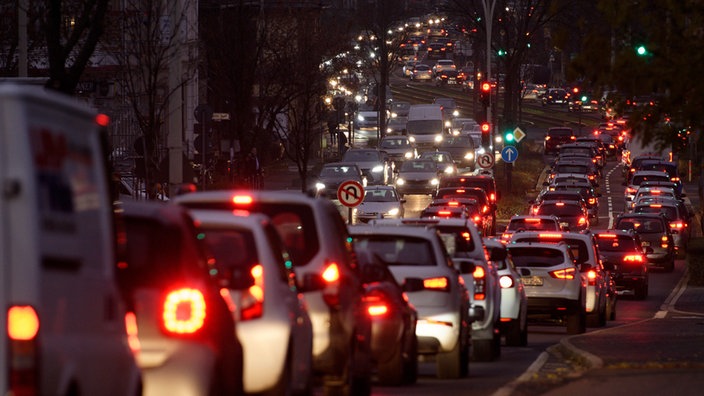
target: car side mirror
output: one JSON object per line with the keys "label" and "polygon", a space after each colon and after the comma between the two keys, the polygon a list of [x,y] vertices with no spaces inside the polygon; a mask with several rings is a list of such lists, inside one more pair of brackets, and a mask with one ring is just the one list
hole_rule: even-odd
{"label": "car side mirror", "polygon": [[423,279],[419,278],[415,278],[409,277],[411,278],[405,278],[402,288],[404,292],[412,292],[424,290],[424,288],[425,288]]}
{"label": "car side mirror", "polygon": [[472,304],[469,308],[469,320],[470,322],[481,321],[484,319],[485,315],[485,311],[484,307]]}
{"label": "car side mirror", "polygon": [[301,292],[316,291],[324,289],[326,285],[326,283],[320,274],[308,273],[303,275],[303,277],[299,284],[299,288]]}

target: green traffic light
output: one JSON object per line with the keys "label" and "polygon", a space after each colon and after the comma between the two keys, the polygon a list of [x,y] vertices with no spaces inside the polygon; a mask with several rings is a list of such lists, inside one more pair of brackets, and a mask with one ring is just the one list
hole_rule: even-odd
{"label": "green traffic light", "polygon": [[582,102],[586,102],[588,98],[586,96],[582,96],[581,99]]}
{"label": "green traffic light", "polygon": [[647,54],[647,50],[645,46],[643,45],[639,45],[636,50],[638,55],[641,56],[643,56]]}
{"label": "green traffic light", "polygon": [[507,142],[513,142],[514,140],[514,134],[511,132],[506,132],[504,140]]}

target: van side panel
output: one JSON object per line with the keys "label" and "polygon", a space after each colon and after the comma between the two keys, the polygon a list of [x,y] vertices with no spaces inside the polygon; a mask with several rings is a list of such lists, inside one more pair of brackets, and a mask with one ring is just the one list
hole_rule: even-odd
{"label": "van side panel", "polygon": [[112,211],[98,129],[93,112],[69,98],[20,87],[9,93],[0,90],[0,108],[12,108],[12,114],[2,114],[3,126],[11,129],[12,140],[9,147],[7,172],[10,180],[16,179],[20,183],[19,194],[5,202],[9,217],[9,228],[15,235],[10,237],[14,248],[9,264],[15,282],[20,281],[37,290],[32,298],[40,320],[40,386],[42,394],[65,394],[70,385],[77,386],[82,394],[131,395],[139,379],[139,373],[126,342],[124,320],[125,309],[114,279],[114,262]]}

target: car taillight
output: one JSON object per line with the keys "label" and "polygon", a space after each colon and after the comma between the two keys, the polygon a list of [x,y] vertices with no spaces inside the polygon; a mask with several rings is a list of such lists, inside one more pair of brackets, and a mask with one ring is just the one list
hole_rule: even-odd
{"label": "car taillight", "polygon": [[326,284],[326,286],[323,292],[323,298],[327,305],[331,307],[337,307],[339,304],[339,290],[340,272],[338,264],[334,262],[330,262],[325,268],[323,272],[322,277]]}
{"label": "car taillight", "polygon": [[636,254],[634,255],[628,255],[624,256],[623,261],[626,263],[643,263],[644,259],[642,255],[640,254]]}
{"label": "car taillight", "polygon": [[489,197],[491,202],[495,202],[496,200],[496,195],[495,193],[491,193]]}
{"label": "car taillight", "polygon": [[135,312],[126,312],[125,317],[125,326],[128,344],[134,356],[138,355],[141,349],[141,345],[138,336],[138,327]]}
{"label": "car taillight", "polygon": [[580,217],[578,220],[578,224],[581,225],[586,225],[586,218],[584,217]]}
{"label": "car taillight", "polygon": [[512,288],[514,285],[514,281],[512,277],[508,275],[504,275],[500,277],[499,282],[501,288],[505,289]]}
{"label": "car taillight", "polygon": [[387,315],[390,311],[390,307],[386,297],[382,292],[377,291],[373,291],[363,297],[363,302],[366,308],[367,314],[372,317],[382,317]]}
{"label": "car taillight", "polygon": [[661,247],[664,248],[668,248],[669,246],[669,241],[667,236],[662,236],[661,239]]}
{"label": "car taillight", "polygon": [[250,272],[255,283],[245,291],[242,292],[240,296],[240,315],[242,321],[258,318],[263,315],[264,291],[264,270],[262,264],[255,264],[250,271]]}
{"label": "car taillight", "polygon": [[474,294],[474,300],[484,300],[486,297],[485,292],[486,294],[486,275],[483,267],[477,265],[473,273],[474,283],[475,287]]}
{"label": "car taillight", "polygon": [[39,395],[38,384],[39,380],[38,375],[39,362],[37,336],[40,326],[38,315],[34,308],[30,306],[20,306],[16,305],[10,307],[7,312],[8,362],[8,389],[4,390],[5,394],[20,395]]}
{"label": "car taillight", "polygon": [[596,198],[589,198],[588,201],[589,204],[592,205],[596,204]]}
{"label": "car taillight", "polygon": [[557,270],[549,272],[549,275],[554,278],[558,279],[562,279],[571,280],[575,278],[576,269],[574,268],[567,268],[565,269]]}
{"label": "car taillight", "polygon": [[537,236],[541,239],[562,239],[563,235],[559,233],[541,233]]}
{"label": "car taillight", "polygon": [[671,229],[675,230],[679,230],[684,228],[684,226],[685,226],[683,222],[671,222],[670,225]]}
{"label": "car taillight", "polygon": [[449,279],[446,277],[436,277],[432,278],[427,278],[423,280],[424,288],[429,290],[440,291],[450,291],[450,286]]}
{"label": "car taillight", "polygon": [[253,197],[248,195],[236,195],[232,197],[232,202],[237,205],[248,205],[252,204],[253,200]]}
{"label": "car taillight", "polygon": [[590,270],[587,272],[587,276],[588,284],[591,285],[595,285],[597,275],[596,271],[592,270]]}
{"label": "car taillight", "polygon": [[626,189],[626,193],[629,194],[635,194],[636,190],[636,189],[631,187],[627,187]]}
{"label": "car taillight", "polygon": [[476,215],[475,217],[474,215],[473,222],[476,224],[474,225],[478,225],[481,221],[482,220],[481,216]]}
{"label": "car taillight", "polygon": [[440,210],[439,212],[438,210],[438,215],[441,216],[451,216],[452,213],[450,211],[444,210]]}
{"label": "car taillight", "polygon": [[200,290],[189,288],[181,288],[168,293],[163,305],[163,324],[164,328],[168,333],[179,334],[192,334],[203,328],[206,315],[206,307],[205,298]]}

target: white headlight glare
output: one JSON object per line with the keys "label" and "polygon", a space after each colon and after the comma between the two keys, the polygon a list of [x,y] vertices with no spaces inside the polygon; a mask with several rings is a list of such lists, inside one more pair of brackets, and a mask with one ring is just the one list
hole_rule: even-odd
{"label": "white headlight glare", "polygon": [[410,142],[413,143],[417,140],[415,138],[414,136],[410,136],[409,139]]}
{"label": "white headlight glare", "polygon": [[444,173],[449,174],[455,173],[454,172],[454,168],[451,166],[449,166],[445,168]]}
{"label": "white headlight glare", "polygon": [[383,167],[382,165],[378,165],[374,167],[373,166],[372,171],[374,173],[378,173],[383,171]]}
{"label": "white headlight glare", "polygon": [[434,186],[439,184],[439,180],[436,178],[434,178],[430,180],[430,184]]}
{"label": "white headlight glare", "polygon": [[405,184],[405,180],[401,178],[397,178],[396,180],[396,184],[399,185],[403,185]]}
{"label": "white headlight glare", "polygon": [[365,119],[362,115],[358,115],[357,117],[358,121],[364,121]]}
{"label": "white headlight glare", "polygon": [[486,151],[484,147],[482,147],[478,149],[477,152],[480,155],[485,154]]}
{"label": "white headlight glare", "polygon": [[411,152],[406,152],[404,155],[405,158],[408,159],[412,159],[413,157],[413,153]]}
{"label": "white headlight glare", "polygon": [[469,152],[465,154],[464,159],[469,160],[473,159],[474,157],[474,153]]}
{"label": "white headlight glare", "polygon": [[393,131],[393,129],[391,128],[387,128],[387,133],[392,133]]}
{"label": "white headlight glare", "polygon": [[456,117],[460,115],[458,114],[460,114],[458,110],[454,110],[452,114]]}
{"label": "white headlight glare", "polygon": [[392,216],[397,216],[399,213],[399,209],[397,208],[393,208],[387,212],[387,215]]}
{"label": "white headlight glare", "polygon": [[449,121],[446,121],[445,123],[445,127],[451,127],[452,125],[453,124]]}
{"label": "white headlight glare", "polygon": [[443,138],[442,135],[436,135],[434,139],[435,141],[435,142],[439,143],[442,142]]}
{"label": "white headlight glare", "polygon": [[315,185],[316,189],[319,190],[326,188],[324,187],[326,186],[322,183],[318,182]]}

